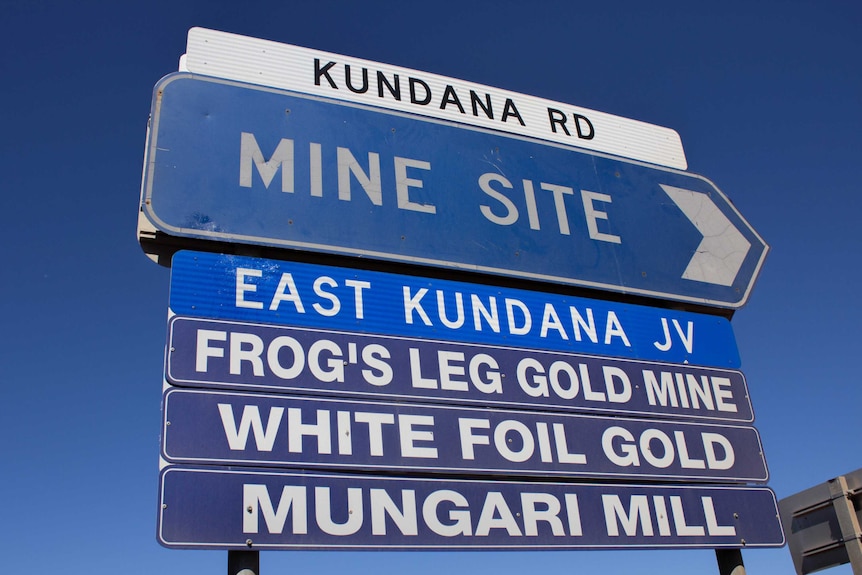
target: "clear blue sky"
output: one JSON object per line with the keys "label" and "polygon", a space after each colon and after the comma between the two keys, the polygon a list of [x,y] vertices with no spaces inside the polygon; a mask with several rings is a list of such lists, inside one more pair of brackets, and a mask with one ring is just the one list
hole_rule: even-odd
{"label": "clear blue sky", "polygon": [[[854,1],[726,2],[439,1],[189,2],[74,2],[3,0],[0,4],[0,128],[0,226],[5,256],[0,282],[0,358],[3,510],[0,532],[6,572],[217,573],[225,570],[226,553],[170,550],[158,546],[155,535],[161,388],[169,273],[143,256],[135,237],[144,141],[153,84],[176,68],[190,27],[201,26],[389,63],[516,91],[673,128],[681,134],[690,170],[715,181],[772,248],[749,303],[733,317],[733,324],[771,474],[770,485],[781,498],[862,466],[859,357],[862,316],[859,163],[862,156],[862,7]],[[262,554],[263,573],[519,573],[528,572],[682,574],[716,572],[713,552],[675,551],[482,553],[270,552]],[[749,574],[793,572],[787,548],[744,552]],[[850,573],[848,565],[830,572]]]}

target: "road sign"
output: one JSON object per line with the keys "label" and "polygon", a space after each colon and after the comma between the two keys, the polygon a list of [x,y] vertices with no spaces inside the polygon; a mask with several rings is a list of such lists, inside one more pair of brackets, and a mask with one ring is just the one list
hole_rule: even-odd
{"label": "road sign", "polygon": [[172,259],[170,309],[175,315],[275,325],[314,328],[545,350],[552,350],[736,369],[741,364],[729,320],[715,316],[539,292],[395,274],[275,260],[186,251],[180,251]]}
{"label": "road sign", "polygon": [[490,549],[715,548],[780,547],[784,542],[773,492],[765,488],[721,487],[664,487],[640,485],[495,482],[293,473],[166,467],[160,478],[158,539],[164,546],[184,548],[273,549],[387,549],[391,550]]}
{"label": "road sign", "polygon": [[729,308],[744,305],[767,252],[767,245],[712,183],[700,176],[486,130],[213,79],[175,73],[156,85],[143,188],[143,213],[157,230],[171,236],[256,244],[466,270]]}
{"label": "road sign", "polygon": [[681,481],[766,482],[768,475],[759,436],[753,427],[520,411],[467,408],[373,401],[329,400],[302,397],[176,389],[167,391],[164,401],[163,455],[170,462],[253,466],[260,465],[311,469],[444,474],[460,476],[483,475]]}
{"label": "road sign", "polygon": [[186,69],[194,73],[355,102],[534,137],[681,169],[687,168],[680,137],[674,130],[579,107],[433,74],[331,53],[201,28],[192,28],[188,34],[187,54],[184,59]]}
{"label": "road sign", "polygon": [[173,385],[332,395],[344,397],[454,403],[471,405],[671,417],[751,423],[754,418],[744,376],[738,371],[517,348],[387,336],[174,316],[170,321],[165,371],[167,380]]}
{"label": "road sign", "polygon": [[850,562],[854,574],[862,572],[862,483],[862,468],[785,498],[779,502],[780,515],[788,538],[788,545],[797,574],[803,575]]}

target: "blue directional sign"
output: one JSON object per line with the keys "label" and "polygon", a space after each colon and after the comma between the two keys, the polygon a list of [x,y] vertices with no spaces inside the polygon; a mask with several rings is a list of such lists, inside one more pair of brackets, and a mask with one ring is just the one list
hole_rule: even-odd
{"label": "blue directional sign", "polygon": [[470,405],[548,409],[616,414],[656,415],[705,420],[752,422],[754,417],[744,376],[740,371],[527,349],[291,327],[175,316],[170,320],[165,374],[170,383],[180,386],[276,391],[281,392],[454,403]]}
{"label": "blue directional sign", "polygon": [[726,368],[739,368],[740,360],[730,322],[722,317],[547,293],[403,275],[267,259],[182,251],[173,257],[171,280],[170,310],[180,316],[365,333],[570,352]]}
{"label": "blue directional sign", "polygon": [[477,475],[658,480],[675,481],[766,482],[768,474],[759,435],[753,427],[503,410],[477,409],[372,401],[327,400],[298,397],[172,389],[164,397],[163,455],[170,462],[242,465],[268,465],[313,469]]}
{"label": "blue directional sign", "polygon": [[376,477],[203,468],[165,467],[160,477],[158,541],[167,547],[209,549],[387,549],[391,550],[490,549],[721,548],[781,547],[784,541],[774,494],[767,488],[725,487],[673,487],[646,485],[492,482],[423,478]]}
{"label": "blue directional sign", "polygon": [[160,81],[155,91],[143,186],[142,211],[155,229],[170,236],[255,244],[373,258],[509,276],[736,309],[745,303],[769,248],[713,183],[698,175],[472,127],[189,74],[174,74]]}

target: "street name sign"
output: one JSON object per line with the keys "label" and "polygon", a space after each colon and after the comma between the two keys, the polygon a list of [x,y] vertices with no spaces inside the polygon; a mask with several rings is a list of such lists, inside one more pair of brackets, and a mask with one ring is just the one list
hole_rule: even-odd
{"label": "street name sign", "polygon": [[744,376],[740,371],[508,347],[356,333],[175,316],[170,320],[165,372],[169,383],[179,386],[221,388],[361,398],[453,403],[487,407],[534,408],[612,414],[643,415],[750,423],[754,417]]}
{"label": "street name sign", "polygon": [[701,176],[479,128],[188,74],[173,74],[156,85],[144,173],[142,211],[154,228],[167,236],[263,245],[464,270],[727,308],[744,305],[769,248],[715,185]]}
{"label": "street name sign", "polygon": [[768,488],[557,483],[492,482],[426,478],[375,477],[217,468],[168,468],[161,470],[159,495],[158,542],[169,547],[204,549],[386,549],[391,550],[478,549],[497,550],[574,549],[779,547],[784,544],[775,497]]}
{"label": "street name sign", "polygon": [[503,477],[605,478],[621,480],[704,481],[723,483],[765,482],[769,477],[759,436],[753,427],[525,411],[468,408],[374,401],[341,400],[181,389],[168,390],[164,399],[163,455],[169,462],[194,464],[257,465],[311,469],[440,474],[452,476],[492,475]]}
{"label": "street name sign", "polygon": [[578,353],[725,368],[738,368],[741,363],[729,320],[716,316],[556,294],[389,273],[258,258],[188,251],[180,251],[173,256],[169,308],[174,315],[262,324],[342,331]]}
{"label": "street name sign", "polygon": [[189,72],[376,106],[538,138],[681,169],[686,169],[686,161],[679,135],[674,130],[579,107],[433,74],[332,53],[196,27],[189,31],[184,66]]}

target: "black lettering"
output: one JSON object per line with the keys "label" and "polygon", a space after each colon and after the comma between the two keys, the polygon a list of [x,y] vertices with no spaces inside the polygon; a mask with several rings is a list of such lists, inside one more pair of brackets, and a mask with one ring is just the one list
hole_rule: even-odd
{"label": "black lettering", "polygon": [[349,90],[355,93],[366,93],[368,89],[368,70],[364,67],[360,70],[362,70],[362,85],[358,89],[353,86],[351,80],[351,69],[350,65],[345,65],[345,76],[346,84]]}
{"label": "black lettering", "polygon": [[478,108],[481,108],[489,119],[494,119],[490,94],[485,93],[485,100],[484,104],[474,90],[470,90],[470,94],[472,110],[474,116],[479,117]]}
{"label": "black lettering", "polygon": [[[582,115],[573,113],[573,115],[578,136],[581,139],[589,140],[593,138],[595,134],[594,128],[589,119]],[[586,126],[589,129],[588,133],[583,133],[581,121],[585,122]]]}
{"label": "black lettering", "polygon": [[567,117],[562,111],[552,108],[548,108],[548,112],[549,116],[550,124],[553,133],[557,133],[557,123],[560,126],[567,136],[571,136],[570,132],[566,126]]}
{"label": "black lettering", "polygon": [[388,81],[382,72],[378,71],[377,74],[378,96],[383,99],[384,95],[383,86],[385,85],[390,93],[397,101],[401,101],[400,86],[400,80],[397,74],[393,75],[394,82],[394,86]]}
{"label": "black lettering", "polygon": [[447,104],[455,104],[463,115],[465,111],[456,93],[451,85],[447,85],[443,95],[443,98],[440,107],[441,111],[445,109]]}
{"label": "black lettering", "polygon": [[506,122],[510,116],[514,116],[519,122],[521,126],[525,126],[525,122],[523,120],[514,103],[511,99],[507,98],[506,102],[505,102],[503,111],[501,121]]}
{"label": "black lettering", "polygon": [[[430,87],[422,80],[410,77],[408,81],[409,84],[410,98],[411,103],[421,105],[427,105],[432,99]],[[416,91],[416,86],[418,85],[425,91],[425,95],[421,100],[417,98]]]}
{"label": "black lettering", "polygon": [[329,70],[337,64],[333,61],[328,62],[322,69],[320,66],[320,60],[316,57],[314,62],[315,70],[314,72],[315,76],[315,86],[321,86],[321,77],[325,77],[333,89],[339,89],[329,74]]}

